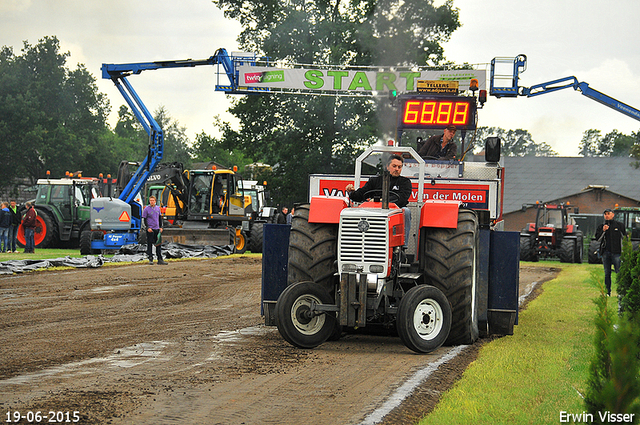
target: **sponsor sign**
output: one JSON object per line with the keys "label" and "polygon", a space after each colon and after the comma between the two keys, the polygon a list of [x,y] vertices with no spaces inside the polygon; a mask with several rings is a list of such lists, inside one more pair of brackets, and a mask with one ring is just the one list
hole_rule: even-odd
{"label": "sponsor sign", "polygon": [[[452,180],[446,180],[434,180],[435,184],[431,184],[428,180],[425,181],[424,190],[422,197],[422,201],[433,200],[461,201],[465,207],[473,209],[489,209],[492,220],[499,217],[498,193],[499,181],[478,181],[458,179]],[[310,175],[310,182],[309,199],[314,196],[348,197],[344,190],[347,184],[354,184],[354,176],[340,176]],[[411,178],[413,189],[409,202],[418,202],[418,178]],[[363,176],[360,183],[361,187],[365,184],[369,177]]]}
{"label": "sponsor sign", "polygon": [[458,81],[448,81],[418,80],[417,85],[417,91],[420,93],[448,94],[454,94],[454,95],[458,93],[459,85]]}
{"label": "sponsor sign", "polygon": [[312,91],[363,92],[380,92],[384,93],[394,90],[401,92],[408,92],[417,91],[417,80],[433,80],[457,82],[461,90],[468,90],[470,80],[474,78],[478,80],[480,89],[486,89],[486,70],[447,70],[443,71],[377,70],[341,70],[296,68],[284,69],[244,65],[239,67],[239,85],[244,86]]}

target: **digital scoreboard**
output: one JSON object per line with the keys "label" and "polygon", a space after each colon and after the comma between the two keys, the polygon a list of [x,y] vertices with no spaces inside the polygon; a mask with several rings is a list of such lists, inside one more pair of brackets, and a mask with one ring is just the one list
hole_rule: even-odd
{"label": "digital scoreboard", "polygon": [[398,97],[398,129],[443,129],[449,125],[454,125],[459,129],[475,129],[476,125],[476,116],[477,106],[475,97],[444,96],[432,95],[421,95],[403,95]]}

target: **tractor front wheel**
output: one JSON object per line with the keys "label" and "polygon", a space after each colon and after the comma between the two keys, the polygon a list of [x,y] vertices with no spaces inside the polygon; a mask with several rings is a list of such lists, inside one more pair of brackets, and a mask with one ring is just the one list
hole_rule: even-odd
{"label": "tractor front wheel", "polygon": [[329,313],[320,313],[313,310],[315,305],[332,304],[332,298],[325,289],[313,282],[299,282],[287,287],[278,298],[276,305],[276,322],[279,332],[286,341],[295,346],[302,348],[314,348],[323,343],[332,335],[336,326],[336,317]]}
{"label": "tractor front wheel", "polygon": [[452,318],[450,305],[445,295],[438,289],[429,285],[420,285],[409,290],[402,298],[400,302],[396,321],[398,334],[403,343],[410,349],[418,353],[428,353],[440,347],[446,340],[449,335]]}

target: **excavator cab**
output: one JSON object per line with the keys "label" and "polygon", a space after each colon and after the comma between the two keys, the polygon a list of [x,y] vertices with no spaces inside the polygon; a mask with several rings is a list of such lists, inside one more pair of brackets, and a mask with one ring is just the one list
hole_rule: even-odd
{"label": "excavator cab", "polygon": [[190,172],[189,211],[189,216],[193,217],[198,216],[204,219],[205,215],[208,219],[214,220],[227,219],[230,217],[244,217],[246,209],[251,203],[251,196],[245,196],[242,189],[238,183],[240,179],[236,174],[229,170],[195,170]]}

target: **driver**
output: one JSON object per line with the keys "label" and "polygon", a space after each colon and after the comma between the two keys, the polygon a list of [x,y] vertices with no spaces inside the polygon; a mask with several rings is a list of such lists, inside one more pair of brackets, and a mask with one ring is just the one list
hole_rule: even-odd
{"label": "driver", "polygon": [[[397,206],[403,209],[405,221],[405,249],[407,246],[411,224],[411,214],[410,210],[407,206],[412,190],[412,185],[410,179],[400,175],[403,167],[403,159],[401,155],[392,154],[386,167],[390,174],[390,192],[397,196],[398,199],[393,201]],[[382,176],[375,176],[367,181],[364,186],[356,190],[353,184],[348,184],[345,189],[350,199],[356,202],[361,202],[365,200],[365,196],[368,192],[375,191],[381,192],[382,186]]]}
{"label": "driver", "polygon": [[443,135],[435,135],[429,138],[419,149],[418,154],[424,159],[431,159],[448,160],[455,159],[457,150],[457,146],[453,139],[456,132],[456,125],[450,125],[445,128]]}

